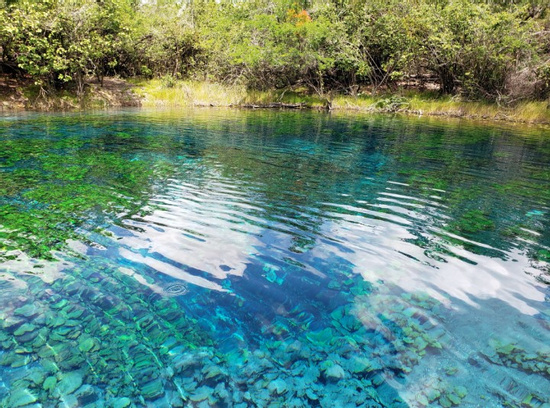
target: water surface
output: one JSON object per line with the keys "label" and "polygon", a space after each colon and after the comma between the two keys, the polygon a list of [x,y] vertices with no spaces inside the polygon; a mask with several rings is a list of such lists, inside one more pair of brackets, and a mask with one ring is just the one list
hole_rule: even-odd
{"label": "water surface", "polygon": [[0,406],[13,407],[36,403],[46,407],[68,406],[331,407],[540,407],[550,403],[550,138],[546,129],[513,128],[387,116],[336,116],[307,112],[247,112],[232,110],[132,111],[84,114],[31,114],[0,117]]}

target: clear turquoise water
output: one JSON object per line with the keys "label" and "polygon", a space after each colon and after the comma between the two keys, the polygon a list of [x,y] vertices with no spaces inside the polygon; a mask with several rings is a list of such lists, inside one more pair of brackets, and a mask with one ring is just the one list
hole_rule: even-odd
{"label": "clear turquoise water", "polygon": [[176,112],[130,111],[89,114],[30,114],[0,118],[0,406],[89,407],[139,406],[257,407],[547,407],[550,402],[550,131],[384,116],[331,116],[319,113],[201,110]]}

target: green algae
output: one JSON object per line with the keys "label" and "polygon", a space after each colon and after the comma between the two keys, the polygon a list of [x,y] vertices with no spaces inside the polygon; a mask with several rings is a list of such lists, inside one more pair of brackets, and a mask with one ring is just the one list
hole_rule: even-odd
{"label": "green algae", "polygon": [[[72,117],[30,120],[26,128],[11,123],[0,129],[0,133],[9,134],[15,132],[33,137],[23,139],[13,138],[7,140],[0,154],[0,217],[3,221],[0,230],[0,257],[7,260],[12,250],[22,250],[34,258],[54,259],[54,251],[67,250],[66,241],[73,240],[90,243],[90,234],[78,230],[84,228],[95,233],[109,235],[104,227],[110,220],[120,224],[120,216],[127,219],[135,215],[142,216],[152,209],[143,210],[144,205],[160,181],[180,171],[183,160],[168,155],[171,150],[186,149],[182,141],[174,137],[158,137],[146,126],[130,123],[118,124],[100,116],[86,115],[78,120]],[[435,132],[426,132],[421,123],[413,120],[393,123],[405,133],[415,132],[415,138],[394,139],[390,134],[382,148],[384,153],[393,155],[398,162],[397,173],[408,176],[410,185],[420,187],[419,193],[429,195],[433,189],[448,190],[448,198],[458,221],[443,227],[452,232],[472,236],[494,229],[502,230],[498,216],[482,210],[467,208],[466,202],[479,199],[487,185],[476,185],[465,170],[471,166],[484,166],[486,162],[460,153],[482,146],[490,145],[498,130],[480,130],[473,126],[457,135],[455,127],[440,128]],[[282,191],[296,193],[287,198],[301,204],[327,200],[327,194],[339,184],[340,177],[348,171],[348,160],[328,160],[321,155],[306,154],[295,163],[282,160],[272,164],[282,171],[290,165],[287,175],[265,183],[270,170],[260,156],[209,146],[207,154],[223,165],[222,172],[226,177],[245,177],[264,181],[263,194],[274,199],[280,197]],[[503,179],[491,187],[497,193],[491,201],[505,204],[510,191],[541,200],[548,191],[538,189],[535,181],[526,181],[532,177],[547,181],[549,172],[534,168]],[[322,173],[327,189],[305,199],[301,194],[302,186],[293,182],[293,174],[298,170],[305,180],[309,174]],[[312,225],[294,239],[293,251],[300,254],[309,251],[315,243],[307,233],[318,231],[318,226]],[[454,253],[445,250],[445,244],[436,244],[434,248],[427,248],[426,255],[439,262]],[[503,151],[494,151],[495,158],[513,160],[517,153],[505,146]],[[382,162],[379,170],[382,174],[393,168],[394,161]],[[475,253],[480,252],[479,246],[459,243]],[[34,136],[34,129],[47,129],[46,136]],[[243,120],[244,128],[256,125]],[[364,128],[349,121],[350,128]],[[283,279],[268,273],[268,279]],[[284,128],[285,122],[273,117]]]}
{"label": "green algae", "polygon": [[[206,317],[195,317],[176,300],[140,290],[140,285],[109,262],[91,258],[86,268],[78,266],[71,269],[72,276],[58,277],[51,287],[29,280],[37,297],[42,290],[48,293],[35,301],[46,313],[45,322],[33,321],[44,339],[23,348],[16,348],[7,341],[13,337],[8,333],[3,346],[11,355],[9,364],[17,363],[17,351],[26,356],[18,364],[50,361],[49,370],[61,379],[64,373],[84,368],[83,382],[111,390],[113,396],[131,395],[132,400],[150,403],[169,389],[172,376],[187,376],[200,370],[201,378],[223,383],[232,375],[225,367],[242,367],[258,373],[250,376],[259,380],[258,392],[270,383],[263,375],[269,372],[269,363],[283,371],[302,370],[296,360],[331,359],[340,352],[347,357],[331,363],[321,375],[309,375],[312,384],[319,378],[342,384],[343,390],[362,387],[378,402],[384,386],[383,363],[396,373],[409,373],[428,355],[436,355],[448,346],[447,336],[436,321],[426,325],[427,316],[437,316],[442,306],[428,295],[419,293],[385,297],[377,292],[379,285],[355,277],[357,269],[343,262],[331,264],[335,271],[328,285],[330,296],[341,291],[347,294],[334,302],[345,306],[328,306],[326,320],[300,309],[262,324],[262,335],[275,340],[268,346],[270,350],[256,368],[247,366],[253,359],[253,350],[246,347],[246,337],[239,331],[232,334],[232,339],[239,339],[242,350],[208,357],[214,364],[203,370],[200,362],[186,360],[187,353],[217,344],[208,332],[231,323],[232,315],[215,313]],[[67,252],[66,241],[71,238],[91,244],[90,230],[107,237],[104,225],[143,216],[152,208],[142,208],[164,179],[178,170],[160,140],[149,145],[162,155],[142,154],[131,132],[111,131],[104,142],[69,140],[56,142],[55,149],[84,149],[84,153],[73,152],[75,157],[53,151],[42,157],[30,156],[35,162],[33,171],[5,170],[1,174],[13,174],[24,182],[22,188],[9,187],[5,214],[30,212],[33,216],[6,217],[14,229],[4,228],[11,236],[3,241],[38,257],[52,256],[52,248]],[[470,209],[465,202],[482,196],[482,188],[457,189],[459,178],[442,172],[437,176],[419,173],[408,181],[429,197],[428,187],[455,189],[450,200],[450,212],[464,215],[460,223],[445,227],[454,232],[472,237],[500,228],[502,214]],[[327,189],[309,197],[291,196],[285,198],[297,206],[311,205],[326,198],[340,179],[335,174],[346,174],[347,163],[326,166],[325,160],[300,159],[295,168],[287,173],[283,184],[296,195],[304,186],[292,184],[292,171],[301,172],[305,178],[317,173],[327,176]],[[240,161],[211,148],[212,157],[187,171],[201,171],[200,166],[220,165],[224,175],[231,177],[242,171],[254,181],[271,173],[256,157]],[[301,226],[297,234],[307,235],[293,240],[289,251],[304,255],[317,244],[313,235],[320,230],[321,221]],[[262,262],[265,282],[285,290],[296,269],[281,267]],[[425,397],[431,402],[456,405],[464,396],[464,389],[443,386]],[[414,151],[423,163],[452,159],[451,154],[437,154],[447,145],[434,141],[430,152],[422,152],[422,145]],[[447,237],[443,244],[421,241],[432,254],[441,254],[441,262],[454,254],[444,246],[450,243],[468,247],[464,242]],[[199,401],[214,401],[214,389],[189,386],[181,395],[191,395]],[[278,183],[267,180],[259,193],[274,199],[283,196]],[[313,351],[287,346],[293,336],[319,354],[312,358]],[[458,173],[468,166],[467,160],[454,160],[447,168]],[[310,389],[308,398],[316,400],[324,397],[320,389]],[[23,384],[43,400],[38,384]],[[150,285],[162,283],[157,274],[145,278]],[[247,306],[243,298],[235,294],[234,305]],[[275,222],[285,211],[273,210],[271,222]],[[109,141],[130,142],[129,146],[114,147]],[[396,361],[380,363],[380,356],[390,355]],[[537,364],[546,362],[537,356],[524,359]],[[331,214],[358,215],[343,208]],[[19,159],[4,162],[17,167],[25,164]],[[42,388],[50,392],[57,384],[52,385],[45,380]],[[372,345],[376,343],[376,357],[366,352]],[[283,387],[273,387],[272,395],[279,396]],[[302,316],[301,324],[294,324],[293,316]],[[540,213],[524,216],[534,222]],[[518,364],[505,359],[501,357],[501,364]],[[419,402],[425,403],[424,394],[419,394]],[[34,316],[35,310],[28,310],[28,317]],[[444,225],[434,218],[434,226]],[[462,173],[460,180],[471,181]],[[324,284],[314,283],[321,291]],[[392,210],[385,209],[384,214],[392,214]]]}
{"label": "green algae", "polygon": [[[125,153],[126,149],[110,152],[106,146],[110,140],[97,141],[93,144],[80,143],[70,144],[71,140],[38,140],[30,144],[24,139],[13,139],[3,145],[2,154],[3,169],[0,170],[0,257],[5,257],[10,250],[22,250],[33,258],[54,259],[53,251],[67,249],[66,242],[70,239],[88,242],[89,238],[76,230],[80,227],[92,223],[88,228],[101,233],[105,220],[124,214],[128,216],[135,214],[145,215],[143,209],[154,180],[165,177],[173,169],[161,160],[156,162],[141,160],[136,161]],[[102,214],[102,218],[90,220],[90,212]],[[67,144],[71,145],[69,156]],[[63,154],[54,152],[62,150]]]}
{"label": "green algae", "polygon": [[490,219],[488,214],[483,211],[479,210],[470,210],[465,213],[457,220],[451,224],[450,229],[459,231],[465,233],[470,234],[474,234],[484,230],[493,229],[495,226],[494,222]]}
{"label": "green algae", "polygon": [[540,375],[547,376],[550,365],[550,350],[547,348],[530,353],[523,347],[515,343],[509,342],[504,342],[494,339],[490,341],[491,353],[486,356],[496,363],[511,367],[516,367],[525,372]]}

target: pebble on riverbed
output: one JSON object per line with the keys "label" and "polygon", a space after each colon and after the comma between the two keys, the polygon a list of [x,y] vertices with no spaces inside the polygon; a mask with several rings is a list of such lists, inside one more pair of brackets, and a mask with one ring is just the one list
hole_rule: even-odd
{"label": "pebble on riverbed", "polygon": [[[448,342],[448,334],[427,316],[440,306],[431,298],[420,295],[405,295],[397,302],[396,297],[373,293],[371,284],[362,284],[354,288],[353,303],[337,302],[329,314],[330,318],[318,324],[309,311],[298,308],[292,312],[303,327],[295,328],[290,319],[280,316],[265,326],[264,336],[253,349],[248,347],[239,328],[223,312],[209,317],[211,325],[220,331],[216,340],[194,319],[182,312],[178,297],[153,294],[146,300],[125,286],[122,291],[112,276],[105,272],[105,277],[95,276],[95,284],[76,283],[74,277],[54,282],[52,292],[42,295],[38,289],[32,307],[20,306],[9,313],[0,325],[0,363],[14,372],[10,388],[11,394],[3,396],[3,404],[16,407],[41,403],[47,408],[68,403],[92,407],[125,407],[129,406],[166,407],[186,406],[190,401],[197,406],[268,406],[274,404],[299,407],[315,405],[378,407],[382,405],[399,407],[458,406],[468,399],[468,390],[460,385],[454,386],[441,382],[416,392],[405,401],[388,383],[388,379],[403,378],[403,373],[410,373],[426,355],[440,352]],[[518,356],[527,368],[540,373],[539,363],[547,363],[545,354],[531,355],[515,347],[498,347],[493,358],[516,364]],[[216,352],[215,342],[224,345],[225,351]],[[122,302],[114,295],[104,296],[102,292],[125,296]],[[345,287],[355,287],[349,282],[341,282]],[[196,301],[187,293],[186,302]],[[82,302],[88,302],[89,308],[82,308]]]}

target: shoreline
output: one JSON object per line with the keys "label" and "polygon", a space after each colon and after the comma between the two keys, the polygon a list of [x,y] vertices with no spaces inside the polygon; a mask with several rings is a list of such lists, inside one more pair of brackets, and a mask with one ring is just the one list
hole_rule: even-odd
{"label": "shoreline", "polygon": [[424,91],[400,89],[392,93],[376,95],[333,95],[328,98],[308,95],[299,91],[278,90],[270,91],[252,91],[240,86],[228,86],[202,81],[177,81],[168,85],[161,79],[128,81],[115,78],[106,78],[103,86],[94,81],[88,82],[86,94],[80,99],[73,93],[64,91],[33,100],[33,89],[30,85],[12,80],[8,93],[0,82],[0,112],[29,111],[54,112],[59,111],[77,111],[126,107],[157,107],[172,108],[195,107],[216,107],[246,109],[308,110],[363,113],[368,114],[399,114],[463,119],[477,121],[546,126],[550,125],[550,103],[546,101],[522,102],[513,107],[503,107],[493,103],[465,101],[458,100],[454,97],[437,96],[433,91]]}

